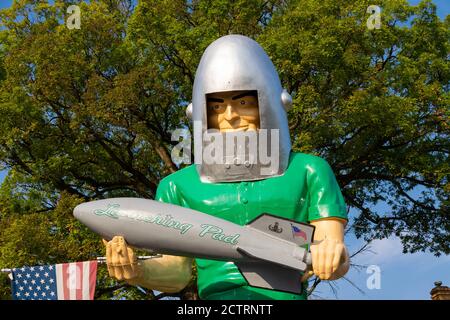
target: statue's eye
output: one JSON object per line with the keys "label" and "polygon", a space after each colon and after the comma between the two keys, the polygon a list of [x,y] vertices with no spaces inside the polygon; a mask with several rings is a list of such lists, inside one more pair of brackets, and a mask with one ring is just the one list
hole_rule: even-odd
{"label": "statue's eye", "polygon": [[213,106],[214,110],[219,110],[220,108],[220,106],[219,105],[215,105]]}
{"label": "statue's eye", "polygon": [[247,102],[245,100],[241,100],[240,103],[242,105],[243,105]]}

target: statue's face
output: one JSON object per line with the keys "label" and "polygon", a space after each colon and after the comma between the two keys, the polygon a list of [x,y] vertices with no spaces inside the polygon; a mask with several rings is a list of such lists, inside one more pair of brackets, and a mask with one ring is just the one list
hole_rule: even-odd
{"label": "statue's face", "polygon": [[259,111],[257,93],[256,91],[230,91],[228,92],[221,92],[209,94],[207,96],[207,107],[208,129],[217,129],[221,132],[244,131],[255,130],[259,129],[260,125]]}

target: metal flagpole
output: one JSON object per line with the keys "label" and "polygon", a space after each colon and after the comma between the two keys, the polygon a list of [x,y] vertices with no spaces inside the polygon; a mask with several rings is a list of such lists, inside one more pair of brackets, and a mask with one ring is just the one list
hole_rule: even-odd
{"label": "metal flagpole", "polygon": [[[146,260],[148,259],[159,258],[163,256],[159,254],[155,255],[149,256],[139,256],[138,255],[137,260]],[[106,263],[106,257],[97,257],[98,264],[99,263]]]}
{"label": "metal flagpole", "polygon": [[[139,256],[138,255],[137,260],[144,260],[158,258],[162,257],[162,255],[154,255],[150,256]],[[97,258],[98,263],[106,263],[106,257],[97,257],[96,260]],[[0,272],[4,273],[8,273],[12,272],[12,269],[8,268],[2,268],[4,269],[0,269]]]}

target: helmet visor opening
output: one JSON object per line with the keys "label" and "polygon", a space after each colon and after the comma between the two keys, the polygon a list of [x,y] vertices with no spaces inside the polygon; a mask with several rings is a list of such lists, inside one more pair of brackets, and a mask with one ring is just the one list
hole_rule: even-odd
{"label": "helmet visor opening", "polygon": [[257,130],[260,128],[260,119],[258,98],[258,94],[256,90],[241,90],[235,91],[218,92],[206,94],[206,105],[208,130],[211,129],[219,130],[221,132],[231,132]]}

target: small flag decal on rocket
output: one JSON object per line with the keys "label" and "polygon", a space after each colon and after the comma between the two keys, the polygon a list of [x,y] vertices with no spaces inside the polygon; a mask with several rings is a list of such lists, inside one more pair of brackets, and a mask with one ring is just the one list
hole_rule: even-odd
{"label": "small flag decal on rocket", "polygon": [[300,237],[304,239],[306,242],[307,238],[307,237],[306,233],[297,227],[291,224],[292,228],[293,237],[295,238],[296,237]]}

